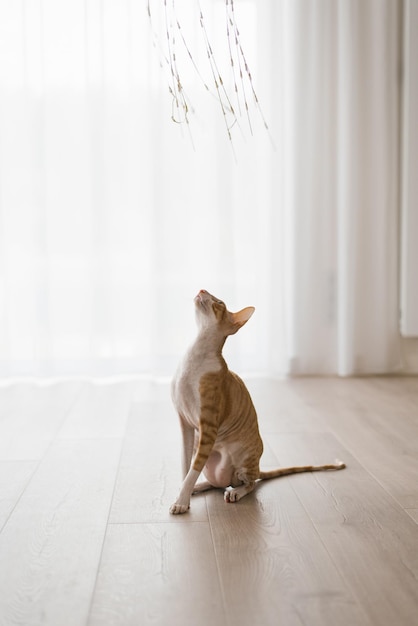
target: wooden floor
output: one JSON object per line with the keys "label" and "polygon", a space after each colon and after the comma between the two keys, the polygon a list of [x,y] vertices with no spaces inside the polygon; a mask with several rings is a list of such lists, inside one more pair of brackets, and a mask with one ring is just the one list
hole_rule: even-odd
{"label": "wooden floor", "polygon": [[180,485],[180,452],[177,420],[170,403],[167,385],[131,380],[107,385],[76,381],[47,385],[23,383],[0,387],[0,626],[371,626],[412,626],[418,623],[418,378],[382,378],[354,379],[297,379],[282,381],[247,381],[258,411],[265,448],[262,466],[331,462],[336,456],[348,463],[345,471],[296,475],[260,483],[254,493],[236,504],[226,504],[220,491],[194,496],[190,513],[173,517],[167,513]]}

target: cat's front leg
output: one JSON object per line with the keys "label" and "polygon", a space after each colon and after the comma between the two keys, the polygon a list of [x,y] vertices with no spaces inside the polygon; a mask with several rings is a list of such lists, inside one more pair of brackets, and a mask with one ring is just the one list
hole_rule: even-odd
{"label": "cat's front leg", "polygon": [[187,424],[182,416],[180,414],[180,421],[182,437],[182,465],[183,479],[185,479],[190,468],[193,455],[195,438],[195,429]]}
{"label": "cat's front leg", "polygon": [[170,514],[179,514],[187,512],[190,507],[190,500],[196,483],[204,467],[211,452],[216,439],[217,431],[217,427],[208,428],[204,417],[200,421],[200,436],[195,456],[184,480],[178,497],[176,501],[170,508]]}
{"label": "cat's front leg", "polygon": [[191,495],[193,491],[195,484],[201,472],[192,468],[190,468],[185,479],[184,480],[178,497],[175,503],[171,506],[169,510],[171,514],[175,515],[184,513],[188,511],[190,507],[190,503]]}

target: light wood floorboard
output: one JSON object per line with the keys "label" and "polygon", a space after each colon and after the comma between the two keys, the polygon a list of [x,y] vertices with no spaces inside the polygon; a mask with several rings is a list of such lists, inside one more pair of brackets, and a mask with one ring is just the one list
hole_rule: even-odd
{"label": "light wood floorboard", "polygon": [[3,626],[17,624],[24,626],[55,625],[77,625],[86,623],[100,557],[120,451],[121,442],[117,440],[60,441],[52,446],[30,482],[0,535],[0,612]]}
{"label": "light wood floorboard", "polygon": [[353,624],[365,626],[371,623],[354,596],[320,538],[306,511],[292,488],[290,481],[281,481],[281,484],[260,484],[255,492],[237,506],[224,504],[219,494],[207,496],[215,549],[219,564],[222,587],[227,598],[227,623],[245,626],[260,624],[271,626],[279,624],[294,626],[305,624]]}
{"label": "light wood floorboard", "polygon": [[418,509],[406,509],[407,513],[411,516],[412,520],[413,518],[418,525]]}
{"label": "light wood floorboard", "polygon": [[399,505],[331,434],[276,434],[271,444],[282,464],[287,464],[295,459],[297,463],[309,453],[313,458],[313,462],[318,463],[335,451],[339,457],[343,457],[347,464],[347,471],[309,474],[290,478],[288,482],[306,511],[324,545],[349,588],[374,624],[386,623],[391,624],[413,624],[416,617],[418,594],[418,543],[417,526]]}
{"label": "light wood floorboard", "polygon": [[81,383],[73,382],[65,382],[46,386],[27,383],[17,383],[8,387],[0,388],[0,460],[39,460],[43,458],[51,442],[56,436],[66,415],[73,405],[80,391]]}
{"label": "light wood floorboard", "polygon": [[294,391],[307,403],[307,409],[311,408],[320,413],[323,422],[344,444],[385,489],[405,508],[413,509],[418,507],[418,378],[398,378],[383,377],[359,379],[336,380],[330,385],[323,379],[308,379],[304,381],[292,381]]}
{"label": "light wood floorboard", "polygon": [[180,486],[180,439],[178,421],[170,402],[168,385],[135,380],[102,385],[84,381],[65,381],[51,385],[28,383],[0,386],[0,626],[303,626],[412,626],[418,620],[418,378],[375,377],[349,380],[312,378],[279,381],[249,380],[248,385],[259,414],[260,428],[265,444],[262,467],[331,462],[336,456],[348,463],[345,471],[294,475],[258,484],[255,492],[236,504],[225,504],[220,490],[194,496],[189,514],[172,517],[167,511]]}
{"label": "light wood floorboard", "polygon": [[20,461],[0,461],[0,531],[4,526],[17,503],[38,464],[36,461]]}
{"label": "light wood floorboard", "polygon": [[136,626],[142,624],[181,624],[185,626],[208,623],[221,626],[225,625],[223,600],[209,524],[200,522],[190,523],[162,524],[112,524],[109,528],[104,551],[89,625]]}

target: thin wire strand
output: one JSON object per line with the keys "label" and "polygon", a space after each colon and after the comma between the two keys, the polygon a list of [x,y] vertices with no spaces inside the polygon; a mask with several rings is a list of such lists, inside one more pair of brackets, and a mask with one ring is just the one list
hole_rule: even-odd
{"label": "thin wire strand", "polygon": [[249,68],[240,40],[239,32],[237,24],[235,19],[234,4],[234,0],[226,0],[227,4],[229,1],[231,6],[232,12],[232,18],[234,26],[234,30],[236,34],[237,43],[240,55],[243,61],[245,70],[250,86],[251,91],[253,95],[255,105],[263,123],[264,127],[267,132],[272,146],[274,150],[276,150],[276,146],[274,142],[261,106],[256,92],[253,84],[252,75]]}
{"label": "thin wire strand", "polygon": [[[232,129],[237,125],[244,138],[244,134],[216,60],[206,26],[200,0],[196,0],[199,13],[199,20],[209,66],[214,87],[213,91],[202,74],[187,42],[176,9],[175,0],[168,4],[167,0],[163,0],[166,44],[164,48],[154,28],[151,9],[151,0],[147,0],[147,10],[152,33],[152,45],[158,51],[160,68],[166,66],[169,73],[169,92],[172,98],[172,120],[182,128],[185,123],[194,149],[194,144],[190,129],[189,113],[194,113],[194,109],[182,83],[177,58],[177,35],[199,79],[208,93],[217,100],[222,113],[227,134],[236,160],[235,152],[232,139]],[[247,96],[247,89],[252,95],[254,105],[268,134],[274,148],[274,144],[254,86],[250,69],[241,43],[240,34],[235,16],[234,0],[225,0],[226,35],[229,53],[230,74],[237,105],[238,114],[241,118],[244,110],[251,136],[253,133],[253,128]]]}
{"label": "thin wire strand", "polygon": [[[200,23],[204,36],[207,54],[214,82],[215,88],[217,92],[228,136],[228,137],[232,143],[231,129],[237,121],[236,115],[226,90],[216,62],[206,29],[202,9],[199,1],[198,5],[200,13]],[[233,115],[233,123],[229,125],[226,117],[227,110]],[[226,99],[227,103],[226,105],[222,97],[222,92]]]}
{"label": "thin wire strand", "polygon": [[[238,28],[235,19],[234,7],[233,0],[230,0],[230,17],[232,24],[234,37],[234,41],[237,55],[239,72],[241,89],[242,93],[247,120],[251,135],[253,135],[253,133],[249,109],[246,93],[243,70],[242,69],[242,60],[245,65],[245,60],[240,53],[241,48],[239,38],[240,37]],[[227,5],[228,7],[228,0],[226,0]]]}
{"label": "thin wire strand", "polygon": [[234,86],[234,90],[236,95],[239,114],[240,116],[242,115],[238,89],[235,72],[235,65],[232,50],[231,39],[231,35],[229,25],[233,26],[233,23],[230,18],[228,8],[228,0],[225,1],[226,17],[226,30],[229,52],[231,69]]}

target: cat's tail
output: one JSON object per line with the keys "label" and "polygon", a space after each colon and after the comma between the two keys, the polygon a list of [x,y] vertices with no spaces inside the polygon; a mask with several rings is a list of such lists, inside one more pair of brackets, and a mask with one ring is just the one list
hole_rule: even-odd
{"label": "cat's tail", "polygon": [[337,470],[343,469],[347,466],[343,462],[337,459],[333,464],[322,465],[316,466],[311,465],[282,468],[277,469],[268,471],[260,471],[259,479],[263,480],[270,479],[286,475],[297,473],[318,471]]}

